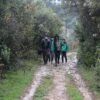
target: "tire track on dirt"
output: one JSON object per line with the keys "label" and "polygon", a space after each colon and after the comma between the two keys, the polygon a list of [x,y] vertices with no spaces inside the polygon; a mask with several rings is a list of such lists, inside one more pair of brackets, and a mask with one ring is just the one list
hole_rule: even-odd
{"label": "tire track on dirt", "polygon": [[66,92],[66,76],[65,78],[66,74],[66,71],[64,67],[62,66],[54,67],[56,66],[54,66],[51,71],[51,75],[54,77],[53,80],[53,87],[51,91],[50,90],[48,95],[47,93],[47,96],[44,97],[44,100],[69,100]]}
{"label": "tire track on dirt", "polygon": [[44,76],[46,76],[48,74],[48,70],[47,70],[46,66],[41,66],[41,68],[37,70],[39,71],[36,72],[31,85],[30,85],[28,89],[24,95],[24,96],[21,97],[21,100],[32,100],[32,99],[37,88],[40,84]]}

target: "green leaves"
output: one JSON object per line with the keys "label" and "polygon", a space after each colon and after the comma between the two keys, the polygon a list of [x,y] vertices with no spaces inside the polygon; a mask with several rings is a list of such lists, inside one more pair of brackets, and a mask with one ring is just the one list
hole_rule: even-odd
{"label": "green leaves", "polygon": [[[11,57],[13,60],[20,57],[23,57],[24,54],[34,49],[36,49],[35,47],[39,46],[38,45],[37,43],[39,42],[41,38],[45,33],[45,32],[50,31],[50,35],[56,34],[60,29],[61,25],[61,21],[60,20],[57,16],[51,9],[52,8],[48,8],[43,0],[8,0],[10,1],[6,0],[5,1],[1,0],[0,3],[0,14],[3,10],[3,15],[0,15],[0,40],[0,45],[5,45],[11,49]],[[6,60],[7,64],[9,61],[7,56],[9,55],[9,50],[5,48],[0,48],[0,51],[2,51],[2,54]],[[4,50],[1,50],[2,49]]]}
{"label": "green leaves", "polygon": [[[100,17],[97,10],[100,9],[100,6],[97,5],[100,5],[100,2],[99,4],[98,0],[94,0],[86,1],[81,0],[79,1],[80,3],[80,7],[79,5],[80,13],[80,23],[77,23],[76,28],[77,37],[79,41],[79,49],[78,53],[79,63],[80,64],[86,67],[87,68],[92,69],[96,69],[94,70],[95,76],[94,74],[95,78],[95,81],[97,89],[98,90],[100,90],[100,39],[99,41],[100,37],[100,26],[99,28],[100,21]],[[83,5],[85,6],[82,6]]]}
{"label": "green leaves", "polygon": [[5,64],[9,64],[10,62],[11,51],[10,48],[8,48],[5,44],[1,50],[1,55],[3,59]]}

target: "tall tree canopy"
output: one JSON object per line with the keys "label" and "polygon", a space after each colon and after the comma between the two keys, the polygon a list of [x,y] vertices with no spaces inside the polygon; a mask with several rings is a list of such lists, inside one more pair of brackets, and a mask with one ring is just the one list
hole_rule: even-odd
{"label": "tall tree canopy", "polygon": [[[9,48],[11,53],[8,53],[13,61],[16,57],[17,58],[25,56],[23,55],[29,53],[29,51],[33,49],[35,50],[38,45],[37,44],[39,40],[44,34],[45,32],[50,31],[50,35],[52,35],[58,32],[59,32],[60,28],[62,24],[59,18],[51,9],[47,7],[44,1],[40,0],[1,0],[0,3],[0,39],[0,53],[1,57],[3,57],[2,52],[6,46],[8,48],[5,52],[7,51],[7,53]],[[7,55],[6,52],[5,55]],[[6,58],[5,61],[6,63]]]}

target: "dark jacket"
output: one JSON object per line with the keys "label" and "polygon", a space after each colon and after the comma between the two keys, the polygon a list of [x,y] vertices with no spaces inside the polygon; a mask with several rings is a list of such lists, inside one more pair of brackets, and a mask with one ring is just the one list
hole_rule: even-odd
{"label": "dark jacket", "polygon": [[49,50],[50,48],[50,39],[48,37],[44,37],[41,42],[41,45],[42,51]]}

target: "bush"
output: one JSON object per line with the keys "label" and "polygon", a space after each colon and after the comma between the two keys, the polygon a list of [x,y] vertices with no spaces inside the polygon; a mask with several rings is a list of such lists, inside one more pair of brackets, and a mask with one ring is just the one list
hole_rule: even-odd
{"label": "bush", "polygon": [[5,44],[4,46],[1,50],[1,56],[4,62],[4,63],[8,65],[10,62],[10,58],[11,52],[10,48],[8,48]]}
{"label": "bush", "polygon": [[100,47],[98,45],[96,53],[97,57],[97,60],[95,70],[95,77],[97,90],[99,90],[100,92]]}
{"label": "bush", "polygon": [[34,50],[30,50],[27,52],[23,53],[23,54],[22,58],[25,59],[31,59],[38,60],[38,56],[36,51]]}

